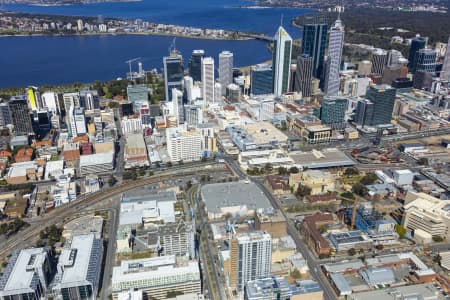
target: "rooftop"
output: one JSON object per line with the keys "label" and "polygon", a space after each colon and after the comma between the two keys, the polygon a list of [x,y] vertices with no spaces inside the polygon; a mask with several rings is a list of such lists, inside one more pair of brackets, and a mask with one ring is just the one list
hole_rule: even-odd
{"label": "rooftop", "polygon": [[349,299],[352,300],[417,300],[435,300],[439,299],[438,295],[438,291],[430,284],[418,284],[416,285],[411,285],[385,289],[358,293],[350,295]]}
{"label": "rooftop", "polygon": [[88,155],[84,155],[80,156],[80,167],[90,166],[94,165],[105,164],[113,164],[114,159],[114,155],[113,152],[108,152],[106,153],[100,153]]}
{"label": "rooftop", "polygon": [[357,164],[343,152],[335,148],[329,148],[321,151],[313,150],[314,151],[304,152],[299,151],[295,152],[291,152],[289,155],[295,162],[297,164],[310,169],[327,168],[336,167],[351,166]]}
{"label": "rooftop", "polygon": [[273,208],[269,200],[254,182],[246,183],[243,180],[238,182],[234,182],[210,184],[203,186],[201,191],[202,195],[202,198],[205,202],[208,212],[218,213],[222,212],[222,208],[236,206],[245,206],[249,209],[262,209]]}

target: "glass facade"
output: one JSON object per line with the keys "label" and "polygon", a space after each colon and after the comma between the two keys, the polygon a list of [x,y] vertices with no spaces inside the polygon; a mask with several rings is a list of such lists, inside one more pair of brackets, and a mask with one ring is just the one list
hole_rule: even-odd
{"label": "glass facade", "polygon": [[415,37],[417,38],[412,39],[409,53],[408,61],[409,60],[408,66],[413,74],[415,72],[416,64],[416,54],[417,54],[419,50],[424,49],[426,44],[426,40],[424,38],[420,37]]}
{"label": "glass facade", "polygon": [[395,89],[388,85],[380,85],[378,86],[372,86],[367,90],[366,97],[369,100],[373,103],[373,115],[371,121],[368,125],[373,126],[384,124],[390,124],[395,101],[396,93],[396,89]]}
{"label": "glass facade", "polygon": [[328,25],[323,18],[318,17],[314,17],[309,20],[303,25],[302,50],[302,54],[307,54],[313,57],[314,64],[313,65],[313,74],[316,79],[321,77],[324,65],[324,61],[325,51],[327,47],[327,41]]}
{"label": "glass facade", "polygon": [[255,95],[259,95],[270,94],[273,92],[273,81],[272,66],[263,64],[265,65],[259,65],[252,67],[251,72],[251,94]]}
{"label": "glass facade", "polygon": [[183,60],[182,56],[176,53],[172,53],[169,57],[164,57],[164,71],[165,87],[165,91],[166,101],[172,101],[172,89],[175,88],[182,91],[182,85],[184,74]]}

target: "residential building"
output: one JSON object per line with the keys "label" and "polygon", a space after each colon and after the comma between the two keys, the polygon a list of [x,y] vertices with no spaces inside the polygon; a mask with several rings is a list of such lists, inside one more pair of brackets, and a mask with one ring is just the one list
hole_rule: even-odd
{"label": "residential building", "polygon": [[28,249],[17,250],[12,253],[6,266],[3,270],[0,282],[0,299],[4,300],[21,299],[44,299],[54,272],[54,267],[51,263],[51,255],[48,248],[30,248]]}
{"label": "residential building", "polygon": [[145,298],[153,297],[157,299],[167,299],[167,292],[180,292],[184,294],[197,293],[201,293],[201,281],[198,261],[189,261],[182,257],[172,256],[165,256],[150,258],[130,260],[123,260],[119,266],[113,268],[112,285],[113,299],[117,299],[119,293],[132,289],[142,291]]}
{"label": "residential building", "polygon": [[297,66],[295,74],[295,78],[296,82],[295,81],[294,87],[295,91],[302,93],[302,98],[307,98],[312,96],[313,83],[314,61],[313,57],[307,54],[303,54],[298,57],[297,62]]}
{"label": "residential building", "polygon": [[203,58],[205,55],[205,51],[203,50],[193,50],[191,57],[189,60],[189,74],[192,78],[194,82],[197,81],[202,81],[202,77],[201,72],[202,74],[201,62]]}
{"label": "residential building", "polygon": [[219,76],[218,80],[222,87],[222,91],[221,95],[225,95],[225,89],[229,84],[233,83],[233,53],[229,51],[222,51],[219,55],[219,68],[218,72]]}
{"label": "residential building", "polygon": [[215,73],[214,66],[214,59],[211,57],[203,57],[201,63],[202,89],[203,107],[207,107],[209,103],[215,103],[215,82],[214,71]]}
{"label": "residential building", "polygon": [[338,95],[340,86],[339,73],[341,64],[344,41],[345,30],[342,22],[339,17],[331,27],[329,34],[328,59],[328,64],[327,73],[325,76],[324,92],[329,96],[334,96]]}
{"label": "residential building", "polygon": [[247,282],[250,281],[270,276],[271,271],[272,249],[272,240],[271,235],[263,231],[254,231],[250,232],[236,233],[231,240],[230,245],[230,269],[227,275],[229,277],[230,287],[239,291],[243,291]]}
{"label": "residential building", "polygon": [[251,67],[251,71],[250,80],[251,80],[250,87],[250,94],[255,95],[260,95],[269,94],[273,93],[273,75],[272,66],[268,64],[260,64]]}
{"label": "residential building", "polygon": [[184,161],[184,162],[200,160],[203,154],[202,143],[202,136],[199,131],[194,129],[190,130],[181,130],[178,128],[166,128],[166,134],[167,150],[172,161],[176,162],[179,161]]}
{"label": "residential building", "polygon": [[52,284],[52,290],[56,299],[80,299],[95,300],[97,296],[102,265],[103,251],[103,243],[102,239],[97,239],[93,233],[88,234],[72,236],[72,238],[66,242],[64,248],[61,252],[58,262],[57,273]]}
{"label": "residential building", "polygon": [[272,61],[273,83],[273,89],[275,96],[280,96],[288,91],[290,79],[290,67],[291,61],[292,43],[292,39],[285,29],[281,25],[277,31],[274,37],[274,48]]}
{"label": "residential building", "polygon": [[183,58],[177,51],[172,51],[169,56],[163,58],[164,71],[165,93],[165,100],[169,102],[172,100],[172,89],[175,88],[181,91],[183,90],[183,79],[184,75]]}
{"label": "residential building", "polygon": [[306,19],[303,25],[302,48],[302,54],[307,54],[313,58],[313,76],[316,78],[321,78],[324,66],[325,49],[327,48],[328,28],[328,24],[324,16],[318,15],[314,15]]}

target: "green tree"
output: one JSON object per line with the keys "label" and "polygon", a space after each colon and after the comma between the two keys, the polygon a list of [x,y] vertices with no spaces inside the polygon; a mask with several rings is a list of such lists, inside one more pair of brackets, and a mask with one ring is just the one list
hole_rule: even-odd
{"label": "green tree", "polygon": [[306,196],[311,194],[311,188],[307,186],[303,185],[299,183],[295,195],[301,198],[302,198]]}
{"label": "green tree", "polygon": [[111,187],[115,185],[117,182],[116,177],[115,179],[114,175],[111,174],[109,177],[108,182],[109,186],[111,186]]}
{"label": "green tree", "polygon": [[299,279],[301,276],[300,272],[297,268],[293,268],[295,269],[290,273],[291,277],[295,279]]}
{"label": "green tree", "polygon": [[354,248],[350,248],[348,251],[348,255],[351,256],[357,255],[356,254],[356,250]]}
{"label": "green tree", "polygon": [[363,197],[367,195],[368,193],[368,189],[363,184],[359,183],[355,183],[352,187],[352,192],[358,195]]}
{"label": "green tree", "polygon": [[367,173],[360,181],[360,183],[364,185],[368,185],[372,184],[376,182],[378,178],[375,173]]}
{"label": "green tree", "polygon": [[289,173],[295,173],[293,174],[299,173],[299,169],[296,167],[294,166],[289,169]]}
{"label": "green tree", "polygon": [[441,236],[438,235],[434,236],[432,238],[434,242],[443,242],[444,240],[445,239]]}
{"label": "green tree", "polygon": [[395,226],[395,230],[399,235],[399,236],[401,239],[404,238],[407,232],[407,230],[402,226],[398,224],[396,225]]}
{"label": "green tree", "polygon": [[169,291],[168,293],[167,291],[166,298],[174,298],[180,295],[181,295],[185,294],[181,291]]}
{"label": "green tree", "polygon": [[344,174],[346,176],[354,176],[359,175],[359,170],[357,168],[353,167],[350,167],[345,169]]}
{"label": "green tree", "polygon": [[355,198],[353,193],[351,192],[350,192],[346,191],[348,192],[343,192],[341,195],[341,197],[349,199],[353,199]]}

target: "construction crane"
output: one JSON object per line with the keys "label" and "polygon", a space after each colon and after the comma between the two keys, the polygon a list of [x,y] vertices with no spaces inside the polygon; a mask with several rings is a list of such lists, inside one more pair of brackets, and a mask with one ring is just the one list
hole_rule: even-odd
{"label": "construction crane", "polygon": [[133,79],[132,67],[131,66],[133,62],[141,60],[141,57],[137,57],[139,58],[134,58],[126,61],[125,64],[126,62],[129,66],[129,72],[130,80],[134,80]]}

